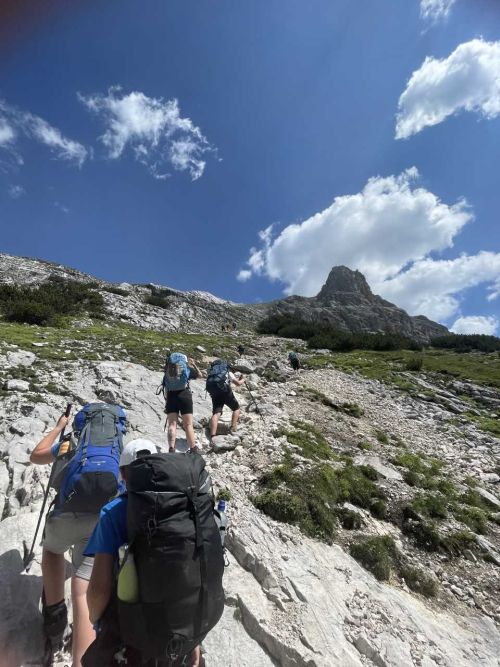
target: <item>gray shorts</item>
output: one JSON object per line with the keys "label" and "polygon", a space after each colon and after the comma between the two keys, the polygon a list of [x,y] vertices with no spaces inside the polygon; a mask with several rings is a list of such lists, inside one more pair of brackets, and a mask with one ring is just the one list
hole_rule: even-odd
{"label": "gray shorts", "polygon": [[46,522],[43,537],[42,544],[45,549],[56,554],[62,554],[71,549],[71,558],[73,569],[73,575],[86,580],[90,579],[94,559],[90,557],[84,557],[83,553],[92,532],[99,518],[99,514],[75,513],[63,513],[49,516]]}

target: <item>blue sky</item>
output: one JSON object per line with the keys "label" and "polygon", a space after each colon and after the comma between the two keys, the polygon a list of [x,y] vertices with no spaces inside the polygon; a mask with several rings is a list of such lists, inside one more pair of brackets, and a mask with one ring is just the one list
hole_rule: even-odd
{"label": "blue sky", "polygon": [[375,291],[414,314],[423,313],[460,331],[499,333],[500,274],[499,189],[500,103],[500,8],[495,0],[279,0],[197,2],[152,0],[139,6],[127,0],[83,3],[76,10],[57,2],[50,16],[38,16],[28,25],[10,23],[11,34],[0,49],[0,251],[61,262],[112,281],[157,282],[183,289],[202,289],[236,301],[270,300],[289,293],[316,294],[332,265],[342,263],[363,271]]}

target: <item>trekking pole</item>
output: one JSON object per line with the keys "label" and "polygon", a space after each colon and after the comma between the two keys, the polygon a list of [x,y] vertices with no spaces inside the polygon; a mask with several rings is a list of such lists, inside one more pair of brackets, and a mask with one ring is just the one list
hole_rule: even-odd
{"label": "trekking pole", "polygon": [[258,404],[246,382],[245,381],[245,386],[250,395],[251,398],[256,408],[256,410],[265,425],[267,425],[260,408]]}
{"label": "trekking pole", "polygon": [[[24,559],[24,564],[25,572],[28,572],[34,558],[34,550],[38,533],[48,497],[52,480],[53,478],[56,467],[52,464],[51,470],[39,516],[33,540],[30,551]],[[64,415],[65,417],[69,417],[72,408],[72,404],[68,402]],[[59,438],[62,447],[65,429],[63,428]]]}

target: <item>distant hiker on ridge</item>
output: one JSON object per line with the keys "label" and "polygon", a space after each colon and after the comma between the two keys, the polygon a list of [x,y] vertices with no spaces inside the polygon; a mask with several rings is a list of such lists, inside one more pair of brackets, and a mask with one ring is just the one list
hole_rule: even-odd
{"label": "distant hiker on ridge", "polygon": [[233,412],[231,422],[230,432],[233,433],[236,431],[240,413],[240,406],[232,390],[231,385],[241,386],[245,381],[244,377],[237,378],[235,374],[230,370],[229,364],[225,361],[219,359],[212,362],[207,372],[206,391],[210,394],[212,401],[212,416],[210,420],[210,441],[216,435],[217,431],[218,422],[223,410],[224,406],[228,406]]}
{"label": "distant hiker on ridge", "polygon": [[181,415],[183,427],[190,450],[197,451],[196,441],[193,426],[193,403],[192,394],[189,384],[189,379],[196,379],[202,375],[194,360],[179,352],[172,352],[167,349],[163,380],[159,392],[162,390],[166,400],[165,411],[167,416],[169,452],[175,451],[176,443],[177,421],[179,413]]}
{"label": "distant hiker on ridge", "polygon": [[300,368],[300,361],[297,352],[293,351],[290,351],[288,355],[288,360],[291,366],[294,371],[298,371]]}

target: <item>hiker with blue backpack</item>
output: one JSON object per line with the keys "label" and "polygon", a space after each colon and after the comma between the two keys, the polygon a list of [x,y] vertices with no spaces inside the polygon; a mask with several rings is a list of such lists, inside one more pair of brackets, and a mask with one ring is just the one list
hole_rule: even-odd
{"label": "hiker with blue backpack", "polygon": [[85,554],[96,558],[87,594],[90,617],[97,630],[97,636],[83,657],[83,667],[110,667],[117,665],[132,667],[200,667],[204,664],[199,645],[221,617],[224,605],[222,578],[224,567],[222,525],[216,525],[223,520],[215,509],[211,482],[202,457],[197,454],[158,453],[155,444],[142,438],[125,444],[120,461],[120,471],[128,491],[102,508],[99,521],[85,550]]}
{"label": "hiker with blue backpack", "polygon": [[232,411],[230,433],[236,432],[240,413],[240,406],[232,390],[232,384],[240,386],[245,382],[245,378],[241,374],[239,378],[232,372],[228,362],[220,359],[218,359],[212,362],[207,372],[206,389],[212,400],[212,415],[209,426],[210,440],[216,437],[219,418],[222,414],[225,405]]}
{"label": "hiker with blue backpack", "polygon": [[189,379],[197,379],[201,374],[193,359],[179,352],[172,352],[167,349],[163,380],[157,393],[163,392],[166,401],[165,410],[167,417],[168,439],[169,452],[175,452],[176,444],[177,420],[180,413],[186,438],[190,451],[198,451],[193,426],[193,401],[192,394],[189,384]]}
{"label": "hiker with blue backpack", "polygon": [[84,557],[83,551],[99,517],[100,508],[118,493],[119,485],[119,460],[126,420],[124,410],[120,406],[99,403],[86,405],[74,416],[72,436],[60,438],[69,422],[69,414],[61,416],[55,427],[35,447],[30,456],[31,463],[53,465],[46,493],[52,488],[58,492],[48,511],[42,541],[42,576],[43,582],[42,605],[43,626],[46,639],[45,658],[47,666],[51,664],[54,653],[61,648],[63,637],[67,624],[67,611],[64,592],[65,574],[65,552],[71,550],[73,572],[71,580],[71,590],[73,613],[73,641],[72,650],[74,667],[80,667],[82,655],[95,637],[89,620],[86,594],[93,563],[92,559]]}

